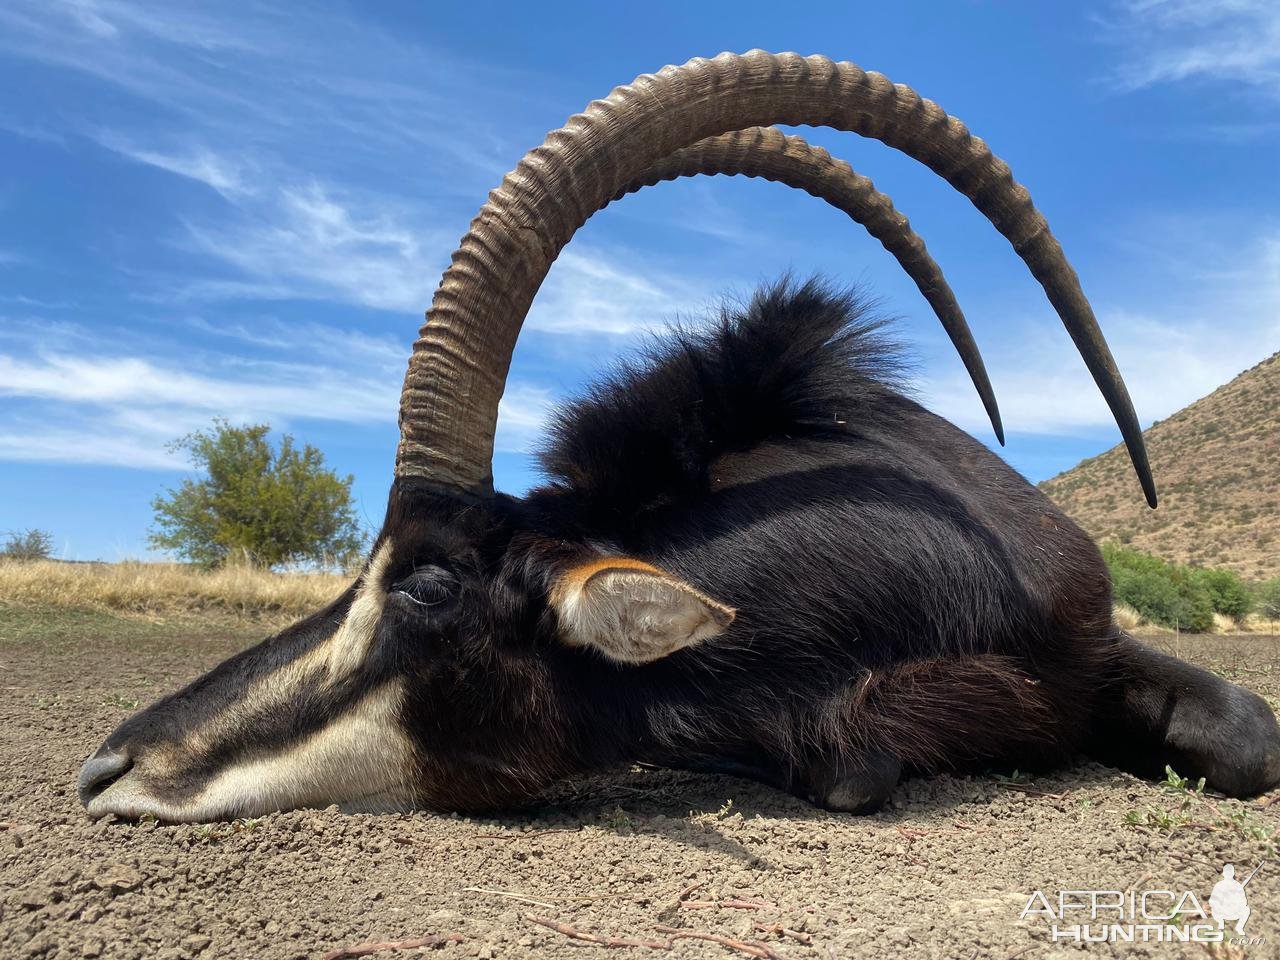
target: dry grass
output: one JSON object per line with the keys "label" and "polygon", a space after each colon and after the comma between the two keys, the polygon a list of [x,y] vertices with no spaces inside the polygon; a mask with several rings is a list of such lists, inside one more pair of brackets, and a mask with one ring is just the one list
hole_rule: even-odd
{"label": "dry grass", "polygon": [[[348,575],[325,573],[277,573],[247,566],[232,566],[209,571],[178,564],[135,562],[74,564],[55,561],[12,561],[0,559],[0,603],[37,607],[98,609],[152,618],[208,617],[211,613],[238,620],[284,622],[319,610],[340,594],[352,580]],[[1280,632],[1280,625],[1253,616],[1242,626],[1224,617],[1215,616],[1215,633]],[[1136,610],[1125,604],[1114,605],[1115,622],[1125,631],[1166,632],[1147,623]]]}
{"label": "dry grass", "polygon": [[[1221,614],[1214,613],[1211,633],[1215,635],[1244,635],[1251,634],[1273,636],[1280,633],[1280,621],[1270,621],[1256,614],[1250,615],[1243,624]],[[1149,622],[1135,608],[1123,603],[1114,603],[1113,608],[1113,620],[1123,631],[1145,635],[1164,635],[1176,632],[1169,628]]]}
{"label": "dry grass", "polygon": [[1126,631],[1133,631],[1147,623],[1137,610],[1125,603],[1118,602],[1113,605],[1113,618],[1117,626]]}
{"label": "dry grass", "polygon": [[151,617],[207,616],[212,613],[239,619],[282,621],[315,611],[334,599],[350,582],[349,576],[323,573],[276,573],[247,566],[234,566],[208,571],[177,564],[135,562],[74,564],[52,561],[21,562],[0,560],[0,602],[25,605],[103,609]]}

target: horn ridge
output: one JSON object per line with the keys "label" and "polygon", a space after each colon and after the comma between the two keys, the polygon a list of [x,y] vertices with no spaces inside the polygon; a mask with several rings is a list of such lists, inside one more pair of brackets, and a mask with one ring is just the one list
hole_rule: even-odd
{"label": "horn ridge", "polygon": [[[1004,163],[962,124],[910,89],[846,62],[753,50],[741,55],[727,53],[650,73],[594,102],[522,160],[490,196],[447,268],[411,357],[402,394],[396,477],[419,477],[445,488],[482,494],[492,492],[491,461],[498,404],[520,326],[550,264],[585,218],[566,218],[559,197],[569,192],[579,215],[601,209],[620,186],[672,151],[733,130],[773,124],[828,126],[879,139],[924,163],[966,195],[1012,244],[1025,244],[1023,258],[1058,312],[1117,421],[1149,503],[1155,506],[1156,494],[1137,417],[1109,349],[1075,275],[1044,220]],[[487,269],[479,255],[476,232],[491,234],[492,254]],[[425,367],[436,367],[434,377],[424,377]]]}

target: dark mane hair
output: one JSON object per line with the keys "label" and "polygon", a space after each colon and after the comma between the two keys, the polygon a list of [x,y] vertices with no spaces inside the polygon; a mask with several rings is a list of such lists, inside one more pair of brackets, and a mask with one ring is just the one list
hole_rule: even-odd
{"label": "dark mane hair", "polygon": [[900,393],[901,351],[885,332],[888,321],[872,312],[875,305],[856,289],[837,288],[818,278],[797,284],[786,278],[757,292],[746,305],[726,305],[704,326],[681,326],[657,336],[637,358],[619,363],[614,371],[593,383],[582,397],[559,407],[538,458],[552,486],[587,501],[649,506],[699,495],[709,489],[709,468],[717,456],[750,449],[771,438],[821,434],[852,421],[888,393]]}

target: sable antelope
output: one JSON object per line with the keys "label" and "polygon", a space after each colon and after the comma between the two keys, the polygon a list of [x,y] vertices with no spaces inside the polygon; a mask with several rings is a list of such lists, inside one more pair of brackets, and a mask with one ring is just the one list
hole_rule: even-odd
{"label": "sable antelope", "polygon": [[1260,697],[1132,641],[1112,623],[1108,573],[1089,537],[989,450],[894,389],[894,355],[856,297],[812,284],[773,286],[698,331],[680,331],[558,412],[541,460],[549,481],[521,499],[494,492],[491,471],[494,425],[513,346],[536,289],[574,230],[614,199],[649,182],[686,174],[732,172],[776,178],[836,203],[878,235],[916,279],[953,337],[999,431],[999,417],[976,349],[944,280],[904,221],[842,163],[759,125],[824,125],[878,139],[926,164],[969,198],[1009,241],[1045,289],[1115,415],[1149,504],[1157,500],[1135,411],[1075,274],[1029,195],[985,144],[931,101],[847,62],[756,51],[664,68],[593,103],[523,159],[484,205],[446,270],[411,356],[400,405],[401,436],[386,518],[359,579],[331,606],[237,656],[122,724],[83,767],[78,784],[89,814],[186,820],[252,815],[293,806],[492,808],[521,802],[558,778],[634,761],[757,777],[836,810],[874,811],[902,776],[951,769],[1062,762],[1080,751],[1145,775],[1170,765],[1232,796],[1255,794],[1280,782],[1280,727]]}

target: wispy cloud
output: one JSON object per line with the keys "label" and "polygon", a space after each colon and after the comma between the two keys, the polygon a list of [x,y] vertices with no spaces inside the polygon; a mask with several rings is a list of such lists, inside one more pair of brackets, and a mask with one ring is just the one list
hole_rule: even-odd
{"label": "wispy cloud", "polygon": [[403,373],[415,330],[408,330],[404,336],[397,338],[315,323],[286,322],[270,316],[256,316],[251,323],[212,321],[200,315],[186,320],[191,329],[244,344],[292,354],[334,357],[343,363],[372,364],[389,372]]}
{"label": "wispy cloud", "polygon": [[193,248],[231,266],[255,282],[249,287],[226,281],[198,282],[186,285],[185,292],[193,296],[254,296],[266,299],[294,298],[335,300],[386,310],[419,312],[428,304],[450,243],[424,223],[408,224],[390,202],[367,196],[358,199],[342,196],[314,181],[302,187],[283,186],[261,204],[235,211],[221,224],[186,222],[187,236]]}
{"label": "wispy cloud", "polygon": [[[62,123],[66,134],[86,137],[125,158],[215,189],[227,203],[177,209],[171,242],[193,256],[180,273],[126,267],[154,288],[133,295],[159,302],[305,300],[327,301],[421,316],[476,201],[519,156],[529,105],[545,85],[491,64],[475,65],[403,42],[334,8],[303,19],[267,6],[225,8],[176,2],[161,14],[134,0],[15,0],[0,10],[0,51],[92,77],[161,109],[164,123],[138,124],[154,110],[76,114],[75,108],[41,122]],[[528,326],[547,334],[628,336],[698,306],[700,285],[670,270],[657,270],[627,251],[576,247],[562,254],[535,305]],[[521,117],[504,137],[491,107]],[[712,225],[721,217],[695,218]]]}
{"label": "wispy cloud", "polygon": [[270,380],[254,381],[195,374],[178,367],[162,365],[145,358],[47,354],[31,361],[0,354],[0,394],[53,400],[62,402],[194,410],[206,417],[223,412],[244,417],[258,410],[289,418],[310,417],[360,422],[384,417],[395,401],[394,385],[371,383],[320,368],[297,365],[286,380],[278,370]]}
{"label": "wispy cloud", "polygon": [[[150,356],[111,355],[103,341],[94,341],[92,353],[38,349],[28,354],[0,352],[0,396],[11,400],[0,413],[0,460],[51,461],[169,469],[184,469],[184,460],[166,451],[166,443],[221,416],[236,422],[268,422],[278,428],[314,421],[360,424],[394,423],[405,353],[382,339],[349,335],[317,325],[294,341],[255,336],[256,343],[286,355],[282,360],[189,352],[179,361]],[[524,453],[530,448],[547,415],[551,393],[534,385],[514,381],[501,402],[498,450]],[[332,364],[298,355],[331,353]]]}
{"label": "wispy cloud", "polygon": [[0,303],[43,310],[58,310],[74,308],[75,304],[71,301],[60,300],[56,301],[39,299],[20,294],[6,294],[0,296]]}
{"label": "wispy cloud", "polygon": [[639,254],[588,247],[567,250],[560,255],[535,301],[528,318],[527,328],[555,334],[602,334],[626,336],[659,328],[679,315],[695,312],[704,304],[706,287],[688,276],[661,269],[647,262]]}
{"label": "wispy cloud", "polygon": [[1107,24],[1128,49],[1127,61],[1116,71],[1120,81],[1132,90],[1161,83],[1198,79],[1236,81],[1280,98],[1280,5],[1272,0],[1124,0],[1115,19]]}
{"label": "wispy cloud", "polygon": [[250,192],[251,188],[245,177],[245,172],[241,165],[229,163],[226,159],[206,147],[192,146],[176,153],[166,153],[141,147],[127,141],[118,134],[107,131],[95,133],[95,139],[104,147],[126,158],[205,184],[229,199]]}
{"label": "wispy cloud", "polygon": [[27,425],[26,429],[14,429],[8,426],[0,427],[0,460],[16,462],[46,462],[70,464],[90,464],[143,469],[179,470],[187,468],[186,460],[150,438],[134,436],[103,434],[99,425],[86,423],[82,429],[38,428],[34,425]]}
{"label": "wispy cloud", "polygon": [[332,299],[384,309],[421,311],[473,205],[519,156],[486,103],[508,112],[527,107],[545,86],[501,66],[476,64],[402,40],[349,10],[321,5],[303,17],[271,5],[165,4],[162,10],[136,0],[13,0],[0,6],[0,53],[94,79],[111,96],[67,98],[58,111],[23,116],[20,102],[4,122],[17,131],[37,128],[70,144],[84,136],[121,156],[209,187],[229,201],[223,209],[203,203],[175,209],[175,229],[193,252],[205,254],[207,270],[187,264],[174,293],[199,297]]}
{"label": "wispy cloud", "polygon": [[[251,203],[234,203],[221,222],[185,222],[186,245],[233,268],[241,278],[182,281],[173,292],[180,299],[323,299],[417,316],[429,305],[440,274],[458,238],[429,225],[430,214],[412,203],[368,194],[346,194],[314,182],[300,187],[280,187],[274,196],[256,196]],[[698,310],[709,284],[658,266],[631,250],[576,245],[560,254],[530,313],[527,328],[549,334],[626,336],[659,327],[676,315]]]}
{"label": "wispy cloud", "polygon": [[[174,2],[157,7],[129,0],[10,0],[0,8],[0,51],[90,77],[169,112],[155,128],[174,138],[200,135],[205,143],[250,142],[269,155],[288,145],[309,144],[312,164],[334,167],[354,161],[402,176],[410,157],[446,161],[465,185],[479,174],[485,184],[511,164],[510,150],[478,103],[491,98],[508,104],[530,102],[539,87],[511,70],[491,65],[482,70],[444,52],[412,45],[335,7],[320,5],[305,16],[270,5],[228,5]],[[71,103],[63,115],[43,122],[60,122],[76,133],[93,133],[112,123],[89,108],[79,115]],[[137,112],[128,111],[130,141],[144,144],[146,131],[137,127]]]}

